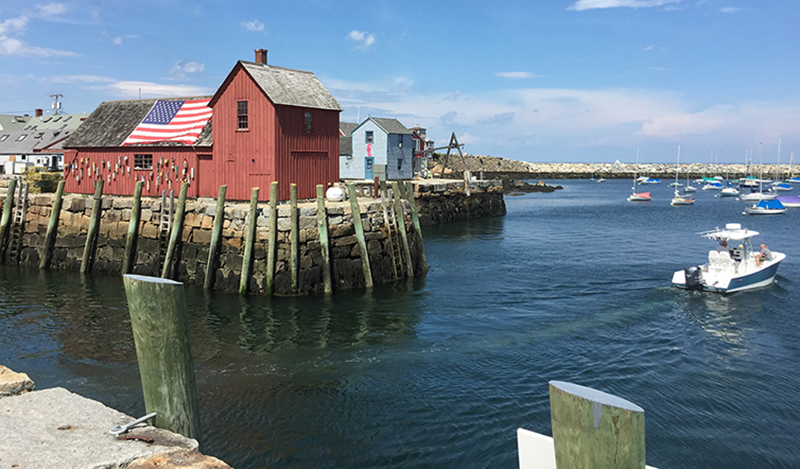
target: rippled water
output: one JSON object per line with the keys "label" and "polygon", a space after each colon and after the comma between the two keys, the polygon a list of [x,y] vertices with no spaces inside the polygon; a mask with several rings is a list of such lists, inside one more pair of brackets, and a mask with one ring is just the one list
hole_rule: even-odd
{"label": "rippled water", "polygon": [[[238,467],[517,467],[515,430],[519,427],[550,434],[547,381],[557,379],[593,387],[631,400],[646,410],[648,464],[663,468],[688,467],[729,468],[800,467],[800,372],[800,335],[796,321],[800,270],[797,238],[800,209],[778,217],[742,217],[743,202],[713,198],[713,193],[699,191],[697,206],[670,208],[667,186],[649,186],[656,200],[643,204],[628,204],[629,181],[563,181],[564,191],[507,198],[507,216],[425,228],[425,247],[430,269],[427,278],[365,292],[347,292],[328,298],[248,298],[190,290],[188,300],[206,451]],[[40,388],[62,386],[134,415],[144,413],[122,281],[114,277],[84,277],[69,273],[0,267],[0,363],[30,374]],[[713,246],[694,233],[737,221],[763,233],[758,239],[789,255],[780,268],[776,286],[727,296],[680,291],[670,286],[672,271],[702,260]]]}

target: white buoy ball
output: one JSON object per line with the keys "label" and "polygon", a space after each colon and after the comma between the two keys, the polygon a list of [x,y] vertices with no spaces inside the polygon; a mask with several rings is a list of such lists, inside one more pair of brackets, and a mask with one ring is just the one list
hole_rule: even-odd
{"label": "white buoy ball", "polygon": [[344,200],[345,195],[343,189],[339,187],[333,186],[328,188],[326,192],[326,199],[331,202],[339,202]]}

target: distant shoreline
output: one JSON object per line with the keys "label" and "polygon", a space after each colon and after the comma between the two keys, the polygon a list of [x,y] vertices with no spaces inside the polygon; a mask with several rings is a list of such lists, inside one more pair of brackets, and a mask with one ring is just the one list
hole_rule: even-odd
{"label": "distant shoreline", "polygon": [[[451,173],[444,177],[460,177],[464,169],[468,169],[475,176],[480,177],[482,172],[484,179],[577,179],[603,178],[608,179],[632,179],[634,175],[662,179],[674,179],[676,165],[667,163],[551,163],[526,162],[506,159],[500,157],[465,155],[466,168],[459,157],[451,155],[446,166]],[[689,163],[679,165],[679,179],[693,179],[720,176],[727,179],[744,177],[746,175],[757,177],[760,171],[765,179],[775,179],[776,164],[752,165],[713,163]],[[782,163],[779,167],[779,180],[790,177],[790,166]],[[800,175],[800,168],[796,169],[791,175]],[[438,176],[439,172],[438,167],[432,171]]]}

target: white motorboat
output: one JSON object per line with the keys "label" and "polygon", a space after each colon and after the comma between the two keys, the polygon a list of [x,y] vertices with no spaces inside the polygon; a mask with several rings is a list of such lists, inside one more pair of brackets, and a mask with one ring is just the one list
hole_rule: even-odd
{"label": "white motorboat", "polygon": [[672,282],[674,286],[685,289],[726,293],[731,293],[768,286],[774,282],[778,266],[786,258],[785,254],[773,251],[770,260],[759,261],[761,256],[759,251],[754,251],[751,240],[758,232],[742,228],[739,223],[729,223],[724,228],[700,233],[703,238],[714,240],[720,243],[724,240],[730,246],[735,246],[730,250],[709,250],[707,264],[692,266],[674,272]]}
{"label": "white motorboat", "polygon": [[720,190],[719,197],[735,197],[740,195],[740,194],[739,190],[733,187],[725,187],[721,191]]}
{"label": "white motorboat", "polygon": [[691,193],[696,192],[697,189],[687,183],[686,187],[684,188],[684,192],[687,193]]}
{"label": "white motorboat", "polygon": [[778,200],[761,200],[755,205],[746,207],[743,213],[745,215],[777,215],[785,213],[788,209]]}

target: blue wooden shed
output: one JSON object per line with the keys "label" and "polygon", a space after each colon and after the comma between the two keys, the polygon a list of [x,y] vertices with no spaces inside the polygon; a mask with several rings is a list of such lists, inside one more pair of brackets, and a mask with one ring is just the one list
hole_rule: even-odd
{"label": "blue wooden shed", "polygon": [[376,176],[383,180],[394,180],[411,179],[413,175],[413,159],[414,155],[413,132],[396,119],[390,119],[370,117],[360,124],[351,132],[352,144],[351,155],[340,155],[340,179],[364,179],[371,180]]}

